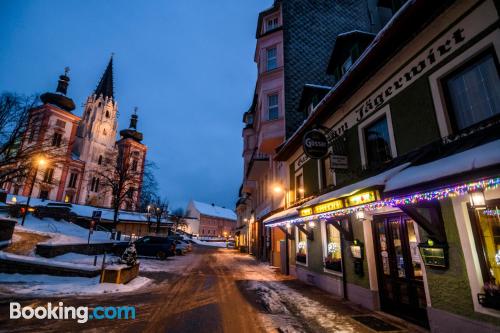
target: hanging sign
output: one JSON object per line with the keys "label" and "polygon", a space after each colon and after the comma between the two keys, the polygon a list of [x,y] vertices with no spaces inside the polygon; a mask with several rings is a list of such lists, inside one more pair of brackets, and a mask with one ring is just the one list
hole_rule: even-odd
{"label": "hanging sign", "polygon": [[313,159],[320,159],[325,157],[328,153],[328,142],[327,138],[323,132],[319,130],[314,129],[306,133],[303,138],[303,150],[307,156]]}

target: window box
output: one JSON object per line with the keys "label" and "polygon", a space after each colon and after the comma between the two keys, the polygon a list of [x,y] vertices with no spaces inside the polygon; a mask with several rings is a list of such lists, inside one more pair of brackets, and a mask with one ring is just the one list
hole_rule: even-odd
{"label": "window box", "polygon": [[307,258],[306,254],[297,254],[296,257],[296,261],[301,263],[306,264],[307,260]]}
{"label": "window box", "polygon": [[324,268],[326,268],[326,269],[338,272],[342,272],[342,267],[341,260],[339,259],[334,259],[327,257],[324,262]]}

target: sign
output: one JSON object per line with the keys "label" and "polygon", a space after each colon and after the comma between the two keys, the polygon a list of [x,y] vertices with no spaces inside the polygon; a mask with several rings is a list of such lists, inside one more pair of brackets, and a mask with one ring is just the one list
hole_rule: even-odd
{"label": "sign", "polygon": [[348,207],[360,205],[376,201],[378,197],[378,193],[375,191],[367,191],[369,192],[364,192],[359,194],[353,195],[345,199],[345,206]]}
{"label": "sign", "polygon": [[335,124],[328,133],[328,136],[334,138],[339,136],[368,117],[410,85],[416,81],[446,59],[449,55],[453,53],[492,24],[497,20],[497,12],[492,1],[485,1],[466,17],[443,33],[440,37],[426,47],[420,50],[407,65],[395,72],[381,85],[370,94],[355,107],[348,112],[336,112],[336,114],[346,114],[342,118],[336,119]]}
{"label": "sign", "polygon": [[318,214],[331,211],[337,210],[343,208],[343,204],[342,200],[338,199],[320,204],[313,207],[314,214]]}
{"label": "sign", "polygon": [[306,162],[310,160],[310,158],[306,155],[302,155],[302,156],[298,158],[295,162],[295,169],[296,171],[300,169]]}
{"label": "sign", "polygon": [[328,153],[328,141],[325,135],[322,131],[316,130],[312,130],[304,134],[303,141],[303,150],[307,156],[313,159],[320,159],[325,157]]}
{"label": "sign", "polygon": [[299,210],[299,215],[302,217],[309,216],[313,214],[313,209],[310,207],[306,208],[304,208]]}
{"label": "sign", "polygon": [[343,155],[333,155],[332,153],[331,158],[331,169],[348,169],[348,161],[347,156]]}

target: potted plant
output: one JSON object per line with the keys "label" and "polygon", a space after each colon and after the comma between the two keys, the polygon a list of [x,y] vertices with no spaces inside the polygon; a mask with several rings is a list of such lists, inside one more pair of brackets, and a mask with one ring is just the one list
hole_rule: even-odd
{"label": "potted plant", "polygon": [[489,282],[485,283],[484,288],[483,286],[484,293],[482,293],[478,294],[478,300],[479,302],[482,306],[495,309],[500,310],[500,287],[493,281],[494,282]]}
{"label": "potted plant", "polygon": [[340,272],[342,271],[341,260],[342,259],[338,259],[328,256],[324,258],[324,267],[327,269]]}

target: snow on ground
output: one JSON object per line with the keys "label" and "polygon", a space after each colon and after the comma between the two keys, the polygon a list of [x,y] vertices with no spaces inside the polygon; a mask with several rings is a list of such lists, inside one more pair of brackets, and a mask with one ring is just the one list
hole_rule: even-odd
{"label": "snow on ground", "polygon": [[31,264],[37,264],[63,268],[74,268],[82,270],[96,271],[96,267],[92,265],[80,263],[76,263],[61,261],[40,257],[36,257],[20,255],[0,251],[0,259],[12,260],[13,261]]}
{"label": "snow on ground", "polygon": [[194,239],[190,239],[197,244],[207,246],[217,247],[226,248],[226,242],[213,242],[203,241],[198,239],[192,238]]}
{"label": "snow on ground", "polygon": [[8,295],[14,293],[24,295],[50,296],[69,295],[90,295],[107,293],[128,292],[136,290],[149,284],[151,280],[145,277],[138,277],[126,284],[99,283],[99,277],[92,278],[74,277],[66,277],[43,275],[34,275],[12,274],[0,273],[0,281],[3,281],[0,285],[0,292]]}
{"label": "snow on ground", "polygon": [[[76,253],[70,252],[72,253],[67,253],[63,255],[57,256],[52,259],[62,262],[67,262],[77,264],[93,265],[96,255],[88,255]],[[116,256],[110,255],[106,255],[106,264],[116,263],[120,259]],[[104,255],[97,255],[97,266],[101,266]]]}
{"label": "snow on ground", "polygon": [[[48,236],[52,238],[44,243],[46,244],[59,244],[82,243],[87,243],[89,230],[72,223],[63,220],[59,221],[50,218],[38,219],[30,214],[26,216],[24,226],[20,226],[21,218],[18,218],[18,223],[15,228],[16,231],[30,232]],[[106,242],[110,240],[110,233],[101,231],[94,231],[91,237],[91,242]]]}

